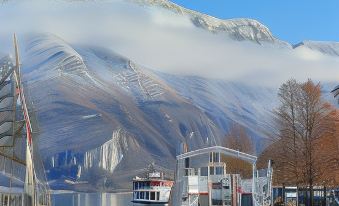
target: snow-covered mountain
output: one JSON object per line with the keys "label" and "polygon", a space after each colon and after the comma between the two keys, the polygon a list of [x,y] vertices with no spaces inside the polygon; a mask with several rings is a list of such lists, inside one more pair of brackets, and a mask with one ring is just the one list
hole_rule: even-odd
{"label": "snow-covered mountain", "polygon": [[[179,144],[187,141],[191,149],[212,145],[219,145],[223,143],[225,134],[234,122],[245,126],[257,144],[256,148],[259,152],[265,144],[265,135],[263,131],[267,130],[265,122],[269,120],[271,108],[275,105],[275,93],[273,89],[249,86],[220,80],[206,79],[200,77],[171,75],[146,69],[128,59],[103,48],[79,47],[68,44],[58,37],[50,34],[40,34],[29,38],[25,44],[26,52],[23,59],[24,78],[27,82],[30,99],[33,103],[39,125],[39,146],[50,179],[58,180],[71,177],[97,183],[106,175],[111,182],[106,185],[115,188],[126,187],[125,183],[149,164],[154,163],[169,170],[174,168],[174,160]],[[124,174],[128,169],[129,175]]]}

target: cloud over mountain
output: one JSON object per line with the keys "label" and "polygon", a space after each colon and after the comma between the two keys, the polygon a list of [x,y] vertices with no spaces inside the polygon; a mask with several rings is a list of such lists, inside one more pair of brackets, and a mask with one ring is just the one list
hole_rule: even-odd
{"label": "cloud over mountain", "polygon": [[[118,0],[97,2],[68,2],[62,1],[48,2],[44,1],[24,2],[11,2],[0,7],[0,23],[7,30],[0,32],[3,40],[8,31],[16,31],[21,34],[28,34],[34,32],[48,32],[58,35],[71,44],[80,44],[103,45],[147,67],[157,70],[176,74],[195,75],[203,77],[213,78],[257,84],[276,86],[285,80],[292,77],[302,80],[309,78],[322,81],[334,81],[339,74],[338,66],[339,62],[337,57],[324,55],[318,50],[313,50],[307,47],[296,49],[285,47],[281,48],[281,43],[277,41],[269,43],[256,39],[261,45],[251,41],[250,36],[256,35],[251,28],[246,29],[246,20],[233,20],[223,21],[199,14],[186,12],[177,13],[170,9],[145,1],[141,5]],[[232,32],[234,28],[245,27],[245,29],[236,31],[249,39],[249,41],[235,41]],[[216,30],[222,25],[232,30]],[[269,31],[265,31],[268,38],[272,38]],[[196,21],[200,22],[199,26],[192,20],[193,16]],[[261,25],[257,23],[258,29],[263,29]],[[201,27],[203,21],[205,28]],[[218,32],[210,32],[211,29]]]}

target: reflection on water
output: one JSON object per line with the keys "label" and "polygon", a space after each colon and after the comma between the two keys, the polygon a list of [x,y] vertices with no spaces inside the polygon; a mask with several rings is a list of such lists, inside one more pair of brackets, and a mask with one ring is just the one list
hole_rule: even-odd
{"label": "reflection on water", "polygon": [[[143,206],[143,204],[131,203],[132,197],[132,193],[117,194],[107,193],[65,193],[63,194],[53,194],[52,197],[52,206]],[[165,205],[160,205],[152,204],[152,206],[163,206]]]}

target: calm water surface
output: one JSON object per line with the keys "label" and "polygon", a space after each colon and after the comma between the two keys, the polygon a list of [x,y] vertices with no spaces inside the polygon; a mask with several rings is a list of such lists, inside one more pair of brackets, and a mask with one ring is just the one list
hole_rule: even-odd
{"label": "calm water surface", "polygon": [[[63,194],[53,194],[52,197],[52,206],[144,206],[144,204],[140,204],[134,203],[131,202],[132,198],[132,193],[117,194],[107,193],[65,193]],[[152,206],[168,206],[166,205],[158,205],[152,204]]]}

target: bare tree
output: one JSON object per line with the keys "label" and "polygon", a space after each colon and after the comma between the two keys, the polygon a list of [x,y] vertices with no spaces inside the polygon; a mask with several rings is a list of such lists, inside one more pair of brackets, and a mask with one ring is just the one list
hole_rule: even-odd
{"label": "bare tree", "polygon": [[[250,154],[254,154],[254,147],[251,139],[247,133],[245,128],[242,125],[234,123],[236,124],[233,124],[230,130],[226,136],[225,137],[224,146],[229,148]],[[252,174],[252,165],[242,160],[241,160],[234,158],[222,156],[222,160],[227,163],[227,170],[231,173],[241,174],[243,176],[241,177],[250,178]]]}
{"label": "bare tree", "polygon": [[282,179],[289,179],[288,181],[293,184],[298,186],[300,182],[299,160],[301,149],[300,151],[301,144],[297,128],[297,110],[298,108],[297,103],[300,98],[302,91],[301,85],[296,82],[296,80],[291,79],[293,80],[289,80],[280,87],[278,95],[281,102],[280,107],[274,112],[276,117],[278,129],[278,137],[280,140],[282,147],[276,151],[279,155],[275,156],[279,159],[280,164],[276,165],[282,167],[279,169],[284,171]]}
{"label": "bare tree", "polygon": [[273,156],[280,179],[284,183],[300,186],[308,188],[310,193],[309,204],[313,206],[313,186],[327,184],[331,178],[326,175],[327,171],[323,169],[331,167],[336,160],[337,149],[331,147],[327,142],[336,142],[335,134],[336,130],[335,123],[336,117],[334,108],[324,101],[321,96],[321,89],[320,84],[315,84],[310,80],[304,83],[300,83],[294,80],[289,80],[281,86],[278,95],[281,103],[279,108],[274,113],[277,121],[278,137],[278,143],[272,147],[274,155]]}
{"label": "bare tree", "polygon": [[237,150],[241,152],[244,152],[249,154],[253,154],[254,152],[254,147],[251,139],[248,135],[245,128],[242,125],[238,124],[234,123],[236,124],[233,124],[227,135],[226,133],[224,145],[225,146],[231,149]]}

